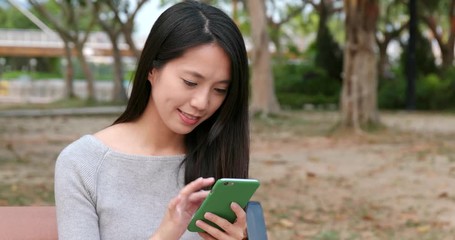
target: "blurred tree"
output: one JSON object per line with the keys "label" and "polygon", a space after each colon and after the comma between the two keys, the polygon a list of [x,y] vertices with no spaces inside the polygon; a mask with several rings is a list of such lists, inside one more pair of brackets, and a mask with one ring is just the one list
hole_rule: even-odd
{"label": "blurred tree", "polygon": [[384,0],[380,2],[380,8],[384,10],[381,12],[378,20],[378,24],[376,34],[376,40],[379,51],[378,72],[380,79],[386,79],[390,70],[390,64],[389,57],[387,53],[388,48],[390,43],[394,40],[398,40],[400,36],[409,25],[409,20],[405,13],[406,13],[406,4],[401,0]]}
{"label": "blurred tree", "polygon": [[77,54],[77,58],[81,66],[87,81],[87,93],[88,101],[91,101],[95,100],[94,80],[93,74],[87,61],[83,50],[91,31],[95,25],[95,16],[92,15],[88,5],[82,0],[64,0],[60,1],[54,0],[45,1],[45,2],[37,0],[27,0],[39,14],[43,18],[50,23],[52,29],[56,31],[64,42],[65,56],[67,64],[66,83],[66,93],[67,97],[73,97],[72,76],[73,72],[72,65],[72,49],[74,48]]}
{"label": "blurred tree", "polygon": [[148,0],[136,0],[132,6],[131,3],[133,1],[118,0],[114,5],[112,1],[100,1],[105,3],[114,14],[116,21],[120,24],[123,35],[125,39],[131,50],[135,55],[136,59],[139,59],[140,55],[140,52],[137,47],[132,37],[134,29],[134,21],[139,11],[144,5]]}
{"label": "blurred tree", "polygon": [[[417,60],[415,64],[415,68],[418,76],[424,76],[430,74],[434,74],[438,72],[438,66],[437,68],[435,57],[433,53],[432,46],[432,40],[425,36],[421,30],[416,32],[415,41],[416,46],[415,49],[415,59]],[[408,44],[410,43],[407,41],[401,44],[404,50],[400,57],[400,63],[404,71],[404,66],[406,66],[406,62],[409,49]]]}
{"label": "blurred tree", "polygon": [[343,79],[343,83],[341,99],[341,127],[354,130],[355,132],[359,132],[363,129],[379,124],[379,117],[377,107],[377,63],[375,51],[375,34],[379,10],[378,0],[344,0],[344,6],[346,18],[345,22],[346,32],[346,44],[344,54]]}
{"label": "blurred tree", "polygon": [[4,28],[7,29],[11,28],[16,29],[38,29],[38,27],[18,10],[9,4],[0,4],[0,28]]}
{"label": "blurred tree", "polygon": [[337,3],[342,1],[334,0],[322,0],[317,3],[313,1],[311,3],[318,14],[319,18],[317,33],[315,42],[316,46],[315,65],[320,68],[325,70],[331,78],[336,79],[341,81],[341,75],[343,60],[342,52],[339,45],[334,39],[328,27],[328,21],[330,16],[336,12],[341,11],[342,8],[336,7]]}
{"label": "blurred tree", "polygon": [[417,14],[416,10],[417,4],[416,6],[417,0],[409,0],[408,6],[409,12],[409,35],[407,51],[406,66],[407,85],[406,92],[406,110],[415,110],[416,104],[416,100],[415,93],[416,89],[415,84],[417,76],[416,71],[416,46],[417,24]]}
{"label": "blurred tree", "polygon": [[251,108],[253,113],[261,113],[265,115],[279,111],[280,107],[275,94],[274,83],[271,66],[271,56],[269,50],[269,35],[267,25],[265,2],[261,0],[249,0],[247,5],[251,23],[251,33],[253,45],[252,54],[252,97]]}
{"label": "blurred tree", "polygon": [[442,65],[444,69],[448,69],[449,67],[453,66],[455,45],[455,0],[423,0],[418,2],[421,3],[420,11],[419,12],[423,21],[428,27],[432,33],[440,49],[442,57]]}
{"label": "blurred tree", "polygon": [[123,35],[126,41],[135,55],[136,59],[140,58],[140,53],[135,44],[132,37],[134,26],[134,20],[139,10],[146,2],[146,0],[138,0],[133,4],[127,0],[123,0],[109,1],[100,0],[92,2],[93,15],[97,17],[97,21],[103,30],[108,36],[112,44],[113,57],[114,61],[114,77],[113,100],[115,102],[126,102],[127,98],[126,91],[123,82],[124,71],[123,70],[122,55],[119,46],[120,36]]}
{"label": "blurred tree", "polygon": [[[303,9],[308,5],[308,0],[302,0],[302,2],[297,4],[283,1],[279,1],[280,4],[284,4],[284,6],[277,6],[278,1],[274,0],[268,0],[268,12],[273,13],[267,15],[267,24],[270,31],[270,38],[274,45],[276,50],[275,55],[280,61],[283,56],[281,39],[283,38],[283,31],[282,27],[296,17],[303,14]],[[296,36],[284,36],[290,39]]]}

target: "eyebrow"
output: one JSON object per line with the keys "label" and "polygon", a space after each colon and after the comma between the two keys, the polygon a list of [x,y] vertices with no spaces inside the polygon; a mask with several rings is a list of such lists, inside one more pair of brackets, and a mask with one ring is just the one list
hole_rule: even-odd
{"label": "eyebrow", "polygon": [[[203,75],[197,72],[190,70],[184,70],[184,73],[189,74],[196,78],[204,80],[206,78]],[[230,80],[222,80],[218,82],[222,83],[226,83],[227,84],[231,82]]]}

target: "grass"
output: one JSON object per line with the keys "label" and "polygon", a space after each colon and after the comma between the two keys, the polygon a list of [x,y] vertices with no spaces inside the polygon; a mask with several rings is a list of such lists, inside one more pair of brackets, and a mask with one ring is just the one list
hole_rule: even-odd
{"label": "grass", "polygon": [[61,74],[59,73],[52,73],[36,72],[32,72],[12,71],[8,71],[10,72],[5,72],[2,74],[2,78],[5,79],[17,79],[26,78],[32,80],[38,80],[56,78],[61,78]]}
{"label": "grass", "polygon": [[316,236],[311,239],[315,240],[339,240],[340,238],[339,233],[336,231],[325,231],[323,232],[322,232]]}
{"label": "grass", "polygon": [[53,184],[35,184],[33,185],[21,183],[16,183],[14,184],[0,184],[0,205],[18,206],[35,205],[45,205],[54,204]]}

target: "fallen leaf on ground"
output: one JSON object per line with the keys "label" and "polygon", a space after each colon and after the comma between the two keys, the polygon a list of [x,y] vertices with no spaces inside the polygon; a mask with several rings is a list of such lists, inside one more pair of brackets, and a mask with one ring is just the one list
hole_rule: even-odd
{"label": "fallen leaf on ground", "polygon": [[431,230],[431,226],[429,225],[422,225],[424,226],[420,226],[416,228],[419,233],[425,233]]}
{"label": "fallen leaf on ground", "polygon": [[294,222],[290,221],[292,220],[286,219],[280,219],[280,221],[279,221],[282,226],[287,228],[291,228],[295,225]]}

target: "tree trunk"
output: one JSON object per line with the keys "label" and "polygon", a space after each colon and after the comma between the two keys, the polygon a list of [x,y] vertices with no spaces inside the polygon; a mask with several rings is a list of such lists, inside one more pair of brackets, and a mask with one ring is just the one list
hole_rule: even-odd
{"label": "tree trunk", "polygon": [[113,98],[113,102],[119,102],[126,103],[127,99],[126,91],[124,86],[123,83],[123,69],[122,58],[121,53],[119,49],[117,40],[115,36],[111,36],[112,49],[113,53],[114,65],[114,79]]}
{"label": "tree trunk", "polygon": [[271,55],[269,51],[269,37],[267,27],[265,11],[265,3],[261,0],[251,0],[247,2],[249,3],[248,10],[250,15],[253,46],[252,55],[252,100],[251,107],[252,113],[257,113],[259,112],[266,115],[270,113],[278,112],[280,109],[275,93],[274,83],[271,66]]}
{"label": "tree trunk", "polygon": [[452,67],[454,62],[454,58],[455,38],[455,0],[451,0],[453,1],[450,1],[450,5],[448,10],[449,30],[449,35],[446,46],[441,49],[442,50],[443,58],[443,65],[445,69]]}
{"label": "tree trunk", "polygon": [[83,52],[83,45],[78,44],[74,44],[77,52],[78,60],[80,64],[85,77],[86,77],[86,81],[87,85],[86,86],[87,96],[87,100],[90,101],[95,101],[96,99],[94,85],[94,79],[93,74]]}
{"label": "tree trunk", "polygon": [[447,69],[453,66],[454,58],[454,44],[453,40],[452,42],[449,41],[448,43],[442,46],[440,46],[441,50],[442,58],[442,64],[444,69]]}
{"label": "tree trunk", "polygon": [[132,37],[133,33],[133,21],[127,23],[122,26],[122,32],[126,42],[133,53],[136,60],[137,61],[139,60],[141,53],[141,52],[137,47]]}
{"label": "tree trunk", "polygon": [[100,25],[111,41],[113,54],[112,56],[114,61],[114,74],[113,78],[114,86],[112,90],[112,102],[126,102],[127,98],[126,91],[123,84],[123,71],[122,56],[119,47],[118,41],[119,37],[123,30],[117,26],[117,30],[115,24],[110,25],[106,22],[99,20]]}
{"label": "tree trunk", "polygon": [[341,97],[341,127],[359,131],[363,128],[379,124],[379,119],[377,107],[377,62],[375,54],[375,32],[377,19],[379,11],[377,0],[345,0],[346,22],[346,44],[344,52],[344,67],[343,65],[344,78]]}
{"label": "tree trunk", "polygon": [[[446,33],[445,31],[444,33],[443,26],[441,23],[438,24],[433,16],[424,16],[422,19],[430,29],[436,40],[440,49],[442,57],[442,66],[444,70],[453,66],[454,59],[455,35],[455,0],[451,0],[448,9],[448,23],[449,25]],[[447,35],[448,36],[447,40],[443,35]]]}
{"label": "tree trunk", "polygon": [[379,76],[381,79],[385,79],[386,78],[386,74],[388,71],[389,65],[389,61],[387,53],[388,42],[380,42],[382,43],[377,43],[377,45],[379,49],[379,53],[378,70]]}
{"label": "tree trunk", "polygon": [[73,81],[74,79],[74,70],[72,58],[72,50],[70,46],[70,41],[62,37],[64,43],[65,57],[66,61],[65,70],[65,98],[75,98]]}

